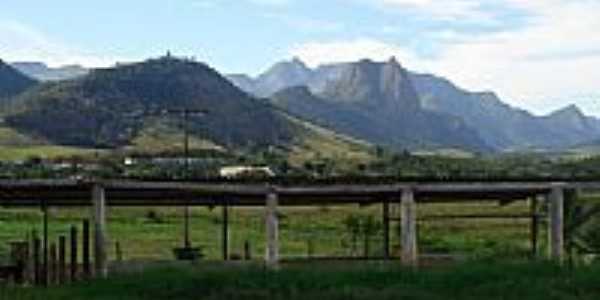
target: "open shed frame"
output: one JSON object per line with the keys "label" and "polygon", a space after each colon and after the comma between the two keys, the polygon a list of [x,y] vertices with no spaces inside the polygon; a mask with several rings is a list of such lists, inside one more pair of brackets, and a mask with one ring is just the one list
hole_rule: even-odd
{"label": "open shed frame", "polygon": [[[220,206],[224,208],[223,218],[227,218],[226,208],[244,206],[265,207],[266,250],[265,261],[268,268],[277,268],[280,262],[278,236],[278,208],[282,206],[314,206],[352,204],[384,204],[384,223],[385,237],[389,236],[389,204],[396,203],[400,205],[401,240],[401,260],[404,265],[413,266],[418,265],[417,220],[417,203],[479,201],[492,201],[509,202],[543,198],[548,202],[549,236],[549,253],[553,260],[562,261],[564,256],[564,217],[565,201],[570,201],[566,192],[584,189],[600,189],[600,182],[409,182],[357,184],[318,183],[300,184],[246,183],[223,181],[144,181],[122,180],[0,180],[0,207],[93,207],[94,231],[94,266],[96,276],[105,277],[108,272],[106,252],[106,207],[165,206]],[[224,219],[223,240],[223,256],[227,259],[227,221]],[[385,238],[385,249],[389,249],[389,239]],[[531,220],[538,220],[532,211]]]}

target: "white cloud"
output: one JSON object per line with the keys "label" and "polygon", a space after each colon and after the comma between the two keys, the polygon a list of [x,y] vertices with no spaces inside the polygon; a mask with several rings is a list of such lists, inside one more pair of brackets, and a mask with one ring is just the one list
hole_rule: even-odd
{"label": "white cloud", "polygon": [[50,38],[43,33],[29,26],[14,21],[0,20],[0,52],[0,58],[7,61],[41,61],[53,66],[57,66],[71,64],[81,64],[88,67],[112,66],[117,60],[113,57],[88,53],[68,46]]}
{"label": "white cloud", "polygon": [[[566,104],[556,99],[567,99],[577,102],[579,95],[598,95],[600,86],[600,36],[596,33],[600,25],[600,2],[595,1],[517,0],[505,0],[528,11],[535,16],[530,26],[512,31],[492,33],[476,37],[463,37],[452,35],[458,42],[445,42],[445,47],[437,57],[428,59],[420,58],[405,45],[392,44],[372,39],[362,39],[321,43],[315,42],[296,46],[289,52],[305,60],[313,65],[330,62],[354,60],[366,57],[379,60],[395,55],[410,68],[419,71],[433,72],[451,79],[463,87],[474,90],[494,90],[510,103],[542,114]],[[600,115],[600,106],[588,100],[578,103],[590,112]],[[410,3],[427,6],[434,1],[425,0],[384,0],[389,2]]]}
{"label": "white cloud", "polygon": [[298,16],[285,13],[263,13],[262,16],[269,19],[276,21],[276,22],[292,28],[292,29],[301,31],[314,33],[315,32],[319,33],[328,32],[334,32],[342,30],[345,26],[340,22],[311,18]]}
{"label": "white cloud", "polygon": [[401,11],[408,12],[414,15],[421,16],[424,18],[432,18],[438,20],[456,21],[483,24],[496,24],[496,20],[491,11],[486,11],[482,9],[482,1],[474,0],[384,0],[356,0],[373,5],[385,11]]}

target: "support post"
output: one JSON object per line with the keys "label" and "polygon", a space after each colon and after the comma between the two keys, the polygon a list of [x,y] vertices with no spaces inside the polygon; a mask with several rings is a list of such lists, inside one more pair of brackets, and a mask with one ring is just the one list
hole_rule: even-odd
{"label": "support post", "polygon": [[90,245],[90,227],[89,220],[85,219],[82,223],[82,245],[83,271],[83,275],[85,279],[91,279],[91,268]]}
{"label": "support post", "polygon": [[36,235],[38,234],[34,233],[33,238],[33,269],[34,281],[35,285],[39,285],[41,282],[41,272],[40,253],[41,243],[40,238]]}
{"label": "support post", "polygon": [[16,267],[15,272],[13,275],[14,283],[18,285],[25,283],[27,263],[29,258],[29,243],[28,239],[24,242],[10,242],[10,253],[11,261],[14,265]]}
{"label": "support post", "polygon": [[564,255],[564,192],[563,188],[554,186],[549,195],[549,204],[550,226],[549,235],[550,257],[553,260],[557,262],[562,262]]}
{"label": "support post", "polygon": [[222,252],[223,260],[226,261],[229,259],[229,207],[227,203],[223,205],[222,210]]}
{"label": "support post", "polygon": [[78,265],[78,251],[77,247],[78,245],[77,232],[77,228],[76,226],[72,226],[70,232],[70,244],[71,242],[70,249],[70,281],[73,282],[77,281]]}
{"label": "support post", "polygon": [[277,269],[278,267],[279,254],[278,235],[278,218],[277,213],[278,199],[278,195],[272,191],[267,195],[266,200],[266,237],[267,241],[266,254],[266,266],[271,269]]}
{"label": "support post", "polygon": [[385,260],[389,260],[390,256],[390,238],[389,231],[390,227],[389,206],[389,202],[386,198],[383,203],[383,242],[384,252],[383,250]]}
{"label": "support post", "polygon": [[58,264],[57,259],[57,247],[55,243],[50,244],[49,258],[50,264],[50,269],[49,284],[53,285],[57,283]]}
{"label": "support post", "polygon": [[94,233],[94,238],[95,276],[101,278],[106,278],[108,274],[108,269],[106,251],[106,210],[105,191],[103,187],[97,184],[93,186],[92,193],[92,197],[94,208],[94,222],[95,228]]}
{"label": "support post", "polygon": [[418,256],[416,230],[416,205],[414,197],[414,191],[408,188],[403,190],[402,189],[401,203],[401,225],[402,234],[401,232],[402,246],[402,265],[414,267],[418,265]]}
{"label": "support post", "polygon": [[49,270],[49,244],[48,221],[48,208],[46,200],[42,200],[43,224],[43,235],[42,258],[42,263],[41,282],[44,286],[48,286],[50,273]]}

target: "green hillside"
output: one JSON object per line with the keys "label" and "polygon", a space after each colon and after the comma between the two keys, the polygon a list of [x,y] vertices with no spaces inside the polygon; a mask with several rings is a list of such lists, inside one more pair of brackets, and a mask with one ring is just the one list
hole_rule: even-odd
{"label": "green hillside", "polygon": [[38,83],[34,80],[21,73],[9,65],[0,60],[0,100],[2,100],[16,95],[21,93]]}
{"label": "green hillside", "polygon": [[2,112],[3,119],[0,128],[0,160],[22,160],[34,156],[45,158],[91,154],[95,148],[102,148],[105,153],[116,152],[131,152],[149,154],[182,153],[184,136],[182,109],[208,112],[203,114],[190,114],[188,121],[191,150],[214,150],[245,155],[273,147],[284,151],[280,154],[294,166],[301,166],[308,160],[326,159],[347,162],[349,167],[353,167],[357,161],[369,161],[369,144],[343,136],[288,115],[265,100],[256,99],[241,91],[208,66],[194,61],[177,59],[169,56],[138,63],[91,71],[89,75],[68,81],[44,83],[8,100]]}
{"label": "green hillside", "polygon": [[[166,57],[139,63],[92,71],[89,75],[76,80],[46,84],[38,88],[31,90],[12,101],[11,109],[5,119],[7,125],[27,134],[44,138],[53,144],[83,147],[99,146],[114,148],[128,146],[139,136],[147,119],[159,117],[174,126],[182,128],[181,115],[174,114],[173,110],[189,109],[210,111],[204,116],[189,116],[189,126],[192,134],[204,137],[220,145],[232,148],[260,145],[282,145],[290,143],[298,128],[265,102],[252,98],[235,87],[208,66],[197,62]],[[168,114],[163,114],[168,110],[172,111]]]}

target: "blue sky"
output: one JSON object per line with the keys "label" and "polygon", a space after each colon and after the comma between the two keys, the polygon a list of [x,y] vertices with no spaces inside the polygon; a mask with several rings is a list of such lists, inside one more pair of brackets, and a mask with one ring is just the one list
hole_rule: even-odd
{"label": "blue sky", "polygon": [[173,0],[85,1],[63,0],[46,1],[32,0],[3,0],[0,16],[0,58],[10,61],[42,61],[54,65],[77,63],[92,66],[110,65],[117,61],[136,61],[164,54],[169,49],[176,55],[193,56],[208,63],[224,73],[237,72],[256,74],[277,61],[297,56],[311,66],[327,63],[368,58],[384,60],[393,55],[409,68],[417,71],[437,73],[471,90],[494,90],[509,103],[540,113],[545,113],[569,103],[576,103],[589,113],[600,115],[600,35],[595,32],[600,26],[600,1],[590,0],[359,0]]}

